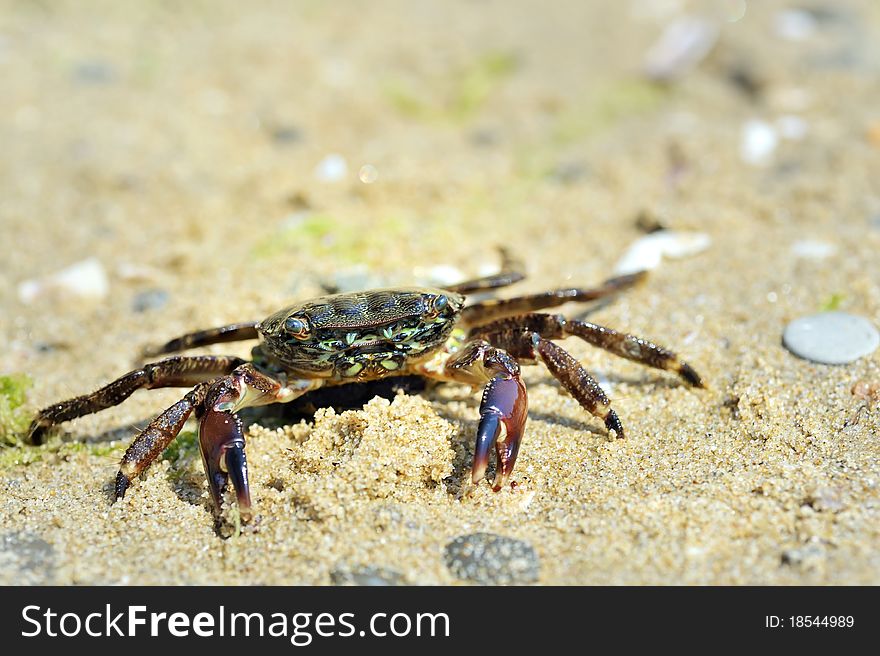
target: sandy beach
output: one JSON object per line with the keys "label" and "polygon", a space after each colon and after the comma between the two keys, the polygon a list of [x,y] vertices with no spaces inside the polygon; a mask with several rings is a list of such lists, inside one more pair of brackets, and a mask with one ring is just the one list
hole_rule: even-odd
{"label": "sandy beach", "polygon": [[[192,424],[118,503],[111,500],[119,457],[138,430],[184,394],[182,390],[139,391],[118,407],[62,425],[43,447],[23,445],[9,434],[0,450],[0,584],[709,584],[880,584],[880,351],[837,366],[799,359],[782,345],[783,329],[796,318],[833,308],[880,322],[880,5],[870,0],[816,3],[798,13],[787,2],[417,2],[303,2],[255,3],[56,3],[0,3],[0,145],[0,373],[26,394],[16,421],[48,404],[95,389],[140,364],[139,350],[196,329],[261,319],[284,305],[333,291],[397,285],[448,284],[497,270],[501,245],[523,259],[529,277],[498,296],[600,282],[611,276],[628,247],[656,229],[706,236],[705,247],[663,260],[642,284],[604,304],[567,304],[558,311],[651,339],[679,353],[708,383],[704,391],[571,338],[560,342],[604,387],[627,432],[616,441],[540,366],[524,367],[530,415],[511,488],[468,485],[481,395],[464,386],[442,385],[304,419],[274,409],[248,415],[247,448],[256,520],[237,534],[218,535]],[[645,63],[671,23],[698,17],[707,50],[651,79]],[[497,563],[465,563],[455,540],[487,548]],[[252,342],[205,347],[199,352],[248,356]],[[83,261],[90,273],[68,286],[53,275]]]}

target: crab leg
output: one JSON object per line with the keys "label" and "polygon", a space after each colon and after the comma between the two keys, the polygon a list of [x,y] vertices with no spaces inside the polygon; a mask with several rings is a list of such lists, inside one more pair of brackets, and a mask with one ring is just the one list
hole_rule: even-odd
{"label": "crab leg", "polygon": [[222,496],[227,484],[231,480],[235,491],[241,517],[246,521],[251,518],[251,504],[245,448],[245,440],[240,419],[235,413],[242,408],[267,404],[289,402],[307,392],[324,385],[321,379],[296,379],[289,381],[278,380],[258,370],[251,363],[240,365],[232,373],[212,383],[199,410],[200,421],[199,432],[200,449],[212,499],[218,512],[222,506]]}
{"label": "crab leg", "polygon": [[645,271],[609,279],[596,288],[564,288],[506,299],[489,299],[464,308],[462,312],[462,322],[468,326],[479,326],[501,318],[519,315],[541,309],[558,306],[568,302],[585,302],[597,300],[631,287],[640,282],[646,277]]}
{"label": "crab leg", "polygon": [[478,426],[472,470],[472,483],[477,484],[484,478],[491,449],[495,446],[496,458],[496,474],[492,489],[499,490],[507,483],[515,464],[527,417],[528,402],[526,389],[520,377],[519,364],[511,355],[483,340],[476,340],[470,342],[446,361],[442,372],[425,373],[435,378],[465,383],[474,386],[485,385],[480,408],[480,422]]}
{"label": "crab leg", "polygon": [[603,420],[608,430],[613,431],[618,438],[624,438],[624,432],[617,414],[611,407],[611,402],[597,382],[574,357],[558,345],[534,332],[509,331],[502,333],[495,333],[484,336],[491,342],[504,348],[517,358],[543,362],[550,372],[579,403],[589,413]]}
{"label": "crab leg", "polygon": [[555,315],[532,313],[500,320],[481,326],[471,331],[471,335],[483,337],[493,334],[533,332],[547,339],[558,339],[574,336],[616,355],[651,367],[676,373],[691,386],[700,388],[704,386],[701,377],[690,365],[682,360],[673,352],[648,340],[629,334],[618,332],[609,328],[588,322],[567,319],[561,315]]}
{"label": "crab leg", "polygon": [[226,356],[197,356],[193,357],[175,356],[158,362],[146,364],[140,368],[130,372],[94,392],[51,405],[40,411],[31,423],[28,434],[32,444],[42,444],[47,430],[53,426],[72,419],[97,412],[120,404],[138,389],[152,389],[164,387],[189,387],[228,373],[244,362],[241,358]]}
{"label": "crab leg", "polygon": [[153,357],[164,354],[213,344],[254,339],[258,338],[257,326],[259,322],[245,322],[189,333],[177,338],[173,339],[162,345],[144,348],[141,353],[145,357]]}
{"label": "crab leg", "polygon": [[177,436],[194,409],[201,406],[211,383],[201,383],[188,393],[184,397],[153,420],[132,442],[127,449],[120,463],[120,468],[116,476],[114,492],[117,500],[123,498],[133,478],[145,471],[150,465]]}

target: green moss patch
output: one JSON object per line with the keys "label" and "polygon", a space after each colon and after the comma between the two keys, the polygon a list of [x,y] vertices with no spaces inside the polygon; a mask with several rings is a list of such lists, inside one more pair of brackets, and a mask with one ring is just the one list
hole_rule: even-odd
{"label": "green moss patch", "polygon": [[27,392],[32,387],[33,383],[30,377],[24,374],[0,375],[0,446],[16,446],[22,444],[24,435],[28,428],[31,418],[31,413],[24,407],[27,399]]}

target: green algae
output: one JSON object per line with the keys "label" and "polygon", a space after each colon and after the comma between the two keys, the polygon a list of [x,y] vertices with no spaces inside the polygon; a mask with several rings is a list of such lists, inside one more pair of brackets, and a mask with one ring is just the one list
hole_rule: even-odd
{"label": "green algae", "polygon": [[27,393],[33,384],[32,379],[25,374],[17,374],[0,375],[0,446],[16,446],[22,444],[22,440],[31,420],[31,414],[25,406],[27,399]]}
{"label": "green algae", "polygon": [[467,121],[482,109],[506,79],[517,70],[519,62],[515,53],[504,51],[492,51],[483,54],[459,69],[450,72],[439,80],[433,80],[430,87],[440,89],[439,94],[399,78],[387,79],[382,86],[382,92],[389,104],[401,115],[422,120],[450,121],[459,123]]}

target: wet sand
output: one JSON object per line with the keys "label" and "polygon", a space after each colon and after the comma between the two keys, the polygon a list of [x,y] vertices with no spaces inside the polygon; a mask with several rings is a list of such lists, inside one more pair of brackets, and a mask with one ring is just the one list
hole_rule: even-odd
{"label": "wet sand", "polygon": [[[480,394],[452,384],[293,424],[254,423],[248,432],[248,453],[257,522],[235,537],[217,536],[200,459],[190,439],[156,463],[119,504],[110,496],[118,459],[137,429],[181,396],[174,390],[138,392],[123,406],[68,423],[48,445],[0,450],[0,584],[329,584],[370,566],[395,583],[460,583],[444,562],[444,547],[458,536],[486,531],[530,543],[540,563],[539,584],[880,584],[880,405],[851,391],[858,382],[880,383],[880,353],[838,367],[796,359],[780,342],[788,321],[832,305],[880,323],[880,93],[876,84],[880,13],[871,1],[830,3],[804,39],[780,37],[779,13],[787,3],[750,3],[745,17],[725,22],[711,54],[672,84],[655,86],[640,75],[645,53],[671,19],[701,3],[378,3],[267,3],[246,12],[233,2],[171,11],[149,4],[10,5],[0,12],[0,63],[7,101],[0,105],[0,219],[4,243],[0,277],[0,374],[26,373],[35,381],[27,400],[32,409],[94,388],[134,367],[140,349],[191,330],[262,317],[282,306],[338,287],[422,284],[481,274],[497,267],[497,244],[522,256],[530,277],[503,294],[604,281],[648,218],[674,230],[706,232],[712,243],[704,252],[663,262],[643,285],[588,313],[590,320],[652,339],[679,352],[709,383],[705,391],[569,339],[561,343],[603,383],[628,433],[615,441],[540,367],[525,368],[531,413],[511,489],[467,486]],[[108,293],[95,299],[51,290],[25,304],[18,286],[94,256],[108,277]],[[777,147],[759,164],[742,160],[742,129],[750,119],[778,127]],[[832,246],[826,257],[803,256],[794,245],[809,238]],[[205,352],[248,355],[250,343],[208,347]],[[800,119],[805,133],[784,138],[784,116]],[[563,313],[579,317],[589,306],[565,305]]]}

